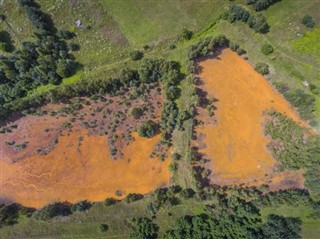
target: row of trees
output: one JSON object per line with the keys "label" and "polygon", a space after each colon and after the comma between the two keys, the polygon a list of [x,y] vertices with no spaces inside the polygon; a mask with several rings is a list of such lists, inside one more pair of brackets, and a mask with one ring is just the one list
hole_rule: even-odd
{"label": "row of trees", "polygon": [[229,7],[229,9],[222,16],[222,18],[231,22],[232,23],[236,21],[241,21],[247,23],[248,26],[253,29],[257,32],[262,33],[266,33],[268,32],[270,27],[269,26],[265,17],[265,16],[260,13],[256,14],[250,14],[250,12],[244,8],[239,5],[233,5]]}
{"label": "row of trees", "polygon": [[246,4],[249,5],[253,5],[253,6],[256,12],[257,11],[261,11],[266,9],[273,4],[278,2],[282,0],[246,0]]}

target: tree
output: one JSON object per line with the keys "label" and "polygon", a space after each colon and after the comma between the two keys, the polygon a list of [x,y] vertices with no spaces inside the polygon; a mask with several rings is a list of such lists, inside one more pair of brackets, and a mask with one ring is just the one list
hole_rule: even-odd
{"label": "tree", "polygon": [[250,28],[253,28],[256,32],[263,33],[267,33],[269,30],[269,26],[265,17],[265,16],[259,13],[255,15],[256,16],[250,15],[247,22]]}
{"label": "tree", "polygon": [[130,53],[130,55],[131,59],[135,61],[142,59],[144,55],[143,52],[136,50]]}
{"label": "tree", "polygon": [[302,24],[309,28],[313,28],[313,27],[315,24],[315,22],[312,16],[308,15],[305,15],[302,20]]}
{"label": "tree", "polygon": [[274,49],[273,49],[272,45],[268,44],[264,44],[263,46],[262,44],[261,51],[264,55],[268,55],[272,53],[273,53]]}
{"label": "tree", "polygon": [[157,124],[152,121],[146,121],[142,123],[138,129],[138,133],[141,137],[145,137],[150,138],[154,136],[157,132],[158,129]]}
{"label": "tree", "polygon": [[156,224],[153,223],[151,219],[145,217],[143,218],[133,218],[132,221],[133,231],[135,232],[131,233],[131,234],[129,238],[132,239],[153,239],[157,238],[158,235],[157,235],[159,228]]}
{"label": "tree", "polygon": [[301,230],[301,220],[297,218],[289,217],[284,217],[276,215],[269,215],[268,217],[268,221],[262,228],[264,236],[264,238],[273,239],[299,239],[301,238],[300,234]]}
{"label": "tree", "polygon": [[186,40],[190,40],[192,38],[193,34],[193,32],[185,28],[183,28],[181,34],[181,38]]}

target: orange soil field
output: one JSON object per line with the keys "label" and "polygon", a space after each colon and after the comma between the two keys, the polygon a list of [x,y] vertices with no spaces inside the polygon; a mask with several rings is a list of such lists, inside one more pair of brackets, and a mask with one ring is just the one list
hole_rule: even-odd
{"label": "orange soil field", "polygon": [[[148,158],[154,146],[160,139],[160,135],[149,139],[139,137],[136,133],[132,133],[135,141],[123,149],[124,159],[112,160],[109,155],[106,137],[92,135],[88,136],[86,131],[74,131],[68,135],[59,137],[59,142],[49,154],[45,155],[34,155],[23,160],[12,163],[5,160],[0,161],[1,166],[0,177],[0,195],[27,206],[39,208],[53,201],[68,201],[73,203],[80,200],[101,201],[108,197],[116,197],[115,193],[118,189],[124,193],[120,198],[125,197],[129,193],[140,193],[144,194],[161,186],[168,185],[170,177],[168,166],[171,160],[167,159],[163,162],[155,158]],[[81,136],[84,136],[81,142],[77,139]]]}
{"label": "orange soil field", "polygon": [[226,181],[237,183],[261,178],[272,172],[275,162],[266,147],[270,139],[264,136],[263,125],[265,119],[264,112],[272,108],[287,115],[297,122],[301,122],[299,116],[286,100],[277,92],[272,87],[264,77],[257,73],[249,63],[229,49],[225,49],[217,58],[205,60],[199,63],[201,70],[199,77],[202,82],[200,86],[207,93],[207,97],[213,97],[219,100],[213,104],[217,107],[215,114],[216,123],[206,123],[210,121],[207,111],[200,109],[198,118],[206,124],[196,127],[196,134],[202,136],[200,142],[195,142],[196,146],[200,146],[198,151],[211,159],[212,180],[215,182]]}

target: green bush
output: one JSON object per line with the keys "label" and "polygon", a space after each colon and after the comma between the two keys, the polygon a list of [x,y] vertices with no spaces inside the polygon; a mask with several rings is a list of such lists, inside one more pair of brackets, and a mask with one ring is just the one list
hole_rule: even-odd
{"label": "green bush", "polygon": [[255,70],[259,73],[263,75],[265,75],[269,73],[269,66],[265,63],[257,63],[255,67]]}
{"label": "green bush", "polygon": [[305,15],[302,20],[302,24],[309,28],[313,28],[313,27],[315,24],[315,22],[312,16],[308,15]]}
{"label": "green bush", "polygon": [[193,34],[193,32],[185,28],[182,29],[181,37],[182,39],[189,40],[192,38]]}
{"label": "green bush", "polygon": [[107,206],[108,206],[116,204],[118,201],[119,203],[119,200],[112,198],[107,198],[106,200],[105,198],[104,205]]}
{"label": "green bush", "polygon": [[138,133],[141,137],[145,137],[150,138],[154,136],[157,132],[158,129],[156,128],[158,127],[157,124],[152,121],[146,121],[142,123],[138,129]]}
{"label": "green bush", "polygon": [[131,59],[135,61],[142,59],[144,55],[143,52],[136,50],[130,53],[130,55]]}
{"label": "green bush", "polygon": [[133,218],[132,221],[133,233],[130,234],[129,238],[132,239],[155,239],[158,237],[158,233],[159,227],[155,224],[153,223],[151,219],[145,217],[143,218]]}
{"label": "green bush", "polygon": [[130,193],[129,193],[125,199],[124,201],[127,203],[131,203],[142,199],[144,196],[142,194]]}
{"label": "green bush", "polygon": [[273,53],[274,49],[273,49],[272,45],[268,44],[264,44],[263,46],[262,44],[261,51],[264,55],[268,55],[272,53]]}

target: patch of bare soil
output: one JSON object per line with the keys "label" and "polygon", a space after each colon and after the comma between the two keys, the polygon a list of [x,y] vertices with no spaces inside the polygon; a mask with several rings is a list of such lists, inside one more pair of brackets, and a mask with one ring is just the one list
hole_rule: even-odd
{"label": "patch of bare soil", "polygon": [[[224,49],[218,58],[208,59],[199,63],[201,71],[198,81],[198,94],[200,97],[200,105],[197,110],[197,119],[200,123],[195,129],[196,135],[201,136],[199,141],[194,141],[193,145],[198,149],[198,153],[202,155],[204,159],[207,159],[207,166],[211,171],[211,181],[216,184],[263,184],[267,182],[277,185],[303,187],[303,181],[302,172],[291,174],[287,172],[283,173],[275,173],[275,162],[267,148],[269,140],[264,134],[263,125],[266,111],[273,109],[285,114],[289,117],[298,122],[302,123],[297,113],[284,98],[277,92],[272,87],[265,78],[256,72],[250,64],[235,53],[228,49]],[[293,178],[288,184],[287,177]]]}
{"label": "patch of bare soil", "polygon": [[[136,129],[143,121],[151,120],[158,122],[163,100],[161,96],[159,85],[155,85],[141,93],[137,93],[135,89],[128,89],[118,96],[94,96],[90,98],[75,98],[64,104],[51,104],[36,110],[30,110],[28,115],[0,129],[6,132],[1,134],[0,149],[1,158],[0,185],[0,197],[21,203],[26,206],[41,207],[49,202],[66,200],[72,202],[87,199],[93,201],[100,201],[108,197],[124,198],[128,193],[146,193],[159,187],[169,184],[170,176],[168,169],[170,161],[167,157],[164,161],[149,156],[155,154],[155,150],[160,140],[160,134],[150,139],[140,137],[135,133]],[[132,108],[141,108],[141,114],[137,117],[132,114]],[[168,152],[163,152],[165,156]]]}

